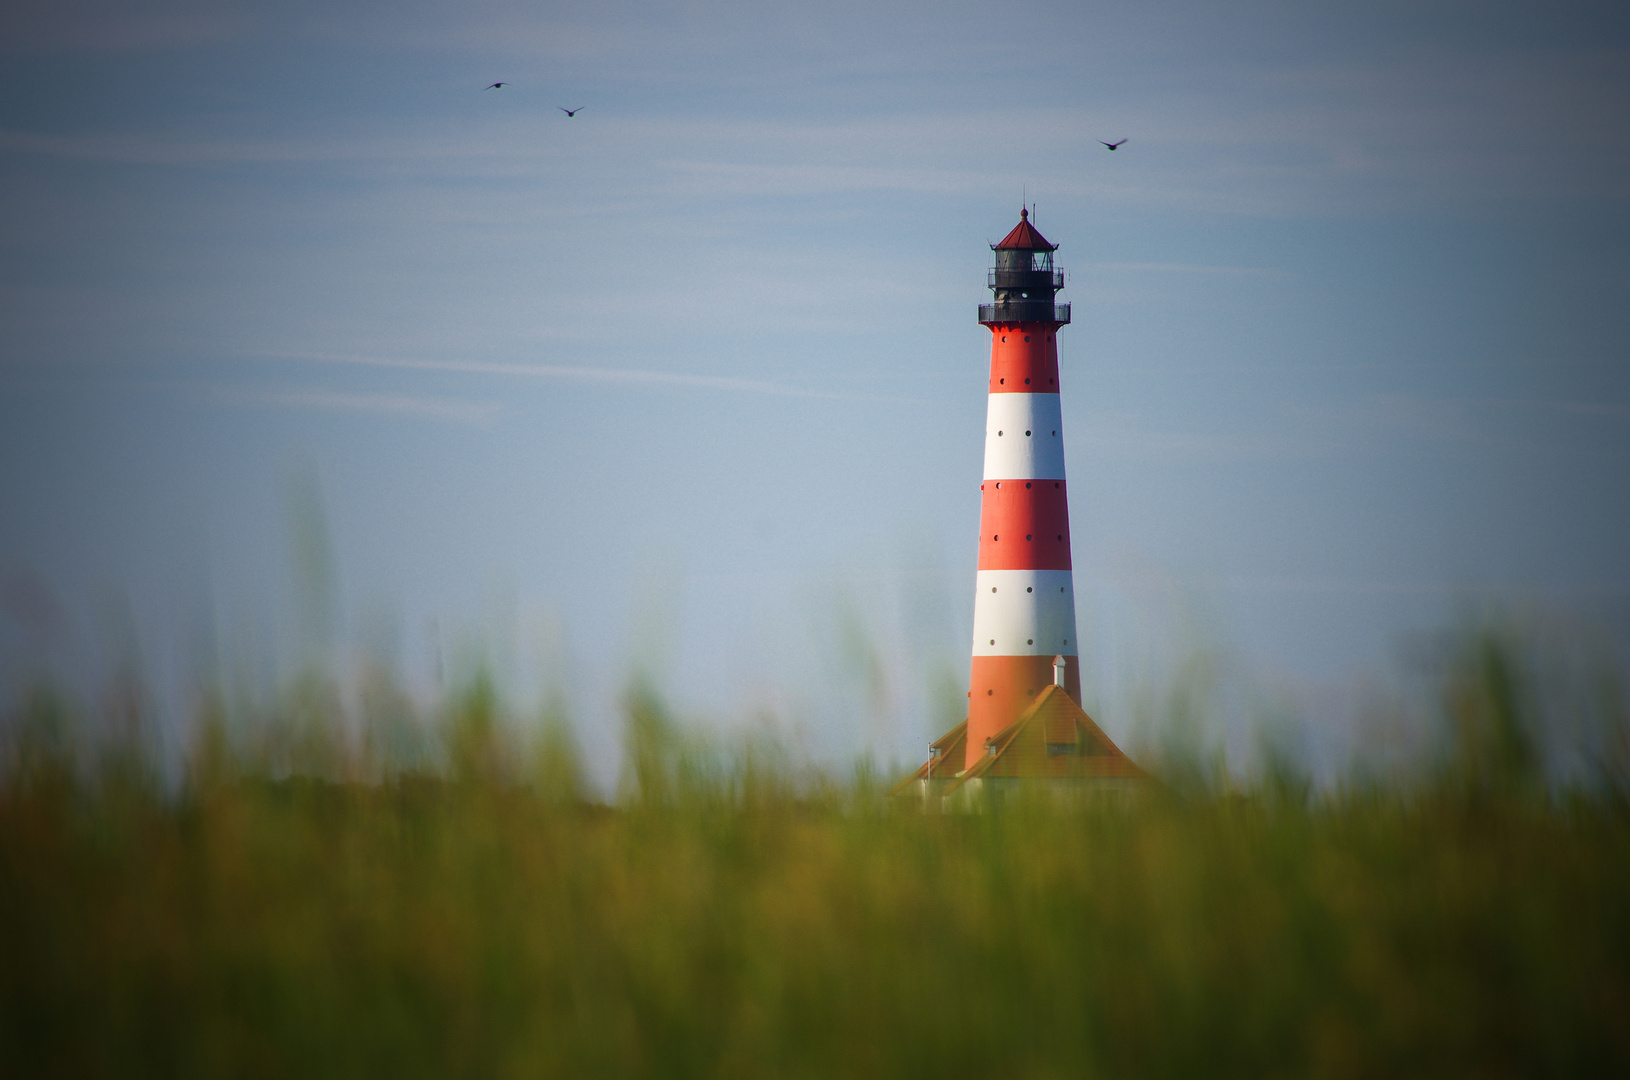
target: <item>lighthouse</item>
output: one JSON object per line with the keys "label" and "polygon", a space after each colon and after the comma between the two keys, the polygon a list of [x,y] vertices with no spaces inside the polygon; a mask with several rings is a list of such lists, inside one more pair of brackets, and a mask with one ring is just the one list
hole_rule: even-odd
{"label": "lighthouse", "polygon": [[974,765],[987,740],[1012,723],[1055,678],[1054,656],[1064,658],[1064,691],[1079,702],[1080,694],[1057,345],[1057,331],[1070,322],[1070,305],[1054,302],[1064,275],[1052,262],[1055,249],[1028,220],[1028,210],[1021,208],[1020,221],[994,249],[994,266],[987,275],[994,302],[979,306],[979,321],[991,331],[990,373],[981,490],[981,513],[968,713],[967,765]]}
{"label": "lighthouse", "polygon": [[992,302],[979,305],[979,321],[991,335],[967,719],[930,745],[929,760],[895,789],[897,794],[950,795],[961,789],[1000,791],[1019,783],[1048,781],[1070,787],[1138,784],[1148,776],[1117,748],[1082,709],[1065,463],[1057,334],[1071,322],[1070,304],[1056,302],[1065,277],[1053,261],[1057,247],[1042,236],[1023,207],[1017,224],[992,250],[994,264],[986,274]]}

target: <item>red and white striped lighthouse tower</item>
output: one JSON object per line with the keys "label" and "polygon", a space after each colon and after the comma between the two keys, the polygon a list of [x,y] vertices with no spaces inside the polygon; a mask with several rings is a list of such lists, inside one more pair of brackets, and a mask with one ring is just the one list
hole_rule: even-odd
{"label": "red and white striped lighthouse tower", "polygon": [[1036,230],[1022,208],[1018,225],[994,249],[995,264],[987,277],[994,301],[979,307],[979,320],[992,334],[968,714],[966,719],[929,744],[929,759],[892,789],[897,797],[919,792],[926,806],[954,806],[965,798],[1002,798],[1015,786],[1057,793],[1131,791],[1149,783],[1149,775],[1125,755],[1081,707],[1056,335],[1070,320],[1070,305],[1055,303],[1064,275],[1052,264],[1055,247]]}
{"label": "red and white striped lighthouse tower", "polygon": [[971,671],[964,768],[974,766],[990,739],[1014,722],[1055,679],[1054,657],[1064,657],[1063,688],[1076,703],[1080,696],[1056,332],[1070,321],[1070,306],[1054,302],[1064,276],[1052,263],[1055,249],[1032,225],[1024,208],[1018,224],[994,249],[995,264],[987,276],[994,302],[979,306],[979,320],[992,334]]}

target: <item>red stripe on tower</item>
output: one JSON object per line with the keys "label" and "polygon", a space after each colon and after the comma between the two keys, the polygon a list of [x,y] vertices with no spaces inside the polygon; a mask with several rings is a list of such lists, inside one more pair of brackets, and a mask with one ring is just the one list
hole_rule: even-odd
{"label": "red stripe on tower", "polygon": [[992,332],[988,404],[965,766],[972,767],[986,751],[986,742],[1013,723],[1054,678],[1054,656],[1066,657],[1064,689],[1078,703],[1080,696],[1056,342],[1056,331],[1071,320],[1069,305],[1054,303],[1064,275],[1052,265],[1055,248],[1032,226],[1024,208],[1018,225],[994,248],[995,264],[988,277],[994,303],[979,305],[979,321]]}

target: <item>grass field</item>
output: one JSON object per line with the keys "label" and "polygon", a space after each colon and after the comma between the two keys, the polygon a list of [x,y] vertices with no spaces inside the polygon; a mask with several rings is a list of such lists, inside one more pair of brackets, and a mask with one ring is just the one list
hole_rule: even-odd
{"label": "grass field", "polygon": [[1548,783],[1497,654],[1475,655],[1445,696],[1454,750],[1412,783],[1350,784],[1316,794],[1281,776],[1233,789],[1164,787],[1131,804],[1073,807],[1018,803],[981,813],[929,814],[888,804],[880,777],[823,778],[770,753],[705,751],[677,737],[654,698],[631,696],[627,785],[612,805],[583,799],[567,739],[506,750],[492,694],[478,688],[448,711],[434,768],[369,776],[340,749],[284,737],[276,754],[245,752],[204,722],[180,790],[157,781],[138,753],[104,752],[92,765],[52,740],[49,697],[17,707],[0,804],[0,1073],[11,1076],[1071,1076],[1577,1076],[1630,1074],[1630,806],[1621,768],[1607,760],[1592,783]]}

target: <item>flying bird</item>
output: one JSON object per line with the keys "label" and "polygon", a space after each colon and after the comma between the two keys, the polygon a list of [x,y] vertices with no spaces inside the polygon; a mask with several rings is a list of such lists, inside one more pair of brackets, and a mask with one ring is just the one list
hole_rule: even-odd
{"label": "flying bird", "polygon": [[1129,140],[1125,138],[1122,139],[1113,143],[1100,140],[1101,144],[1107,147],[1110,151],[1114,151],[1120,146]]}
{"label": "flying bird", "polygon": [[509,84],[505,82],[496,82],[483,89],[489,90],[492,89],[501,88]]}
{"label": "flying bird", "polygon": [[566,114],[569,118],[572,117],[583,108],[581,106],[574,109],[567,109],[563,107],[557,107]]}

